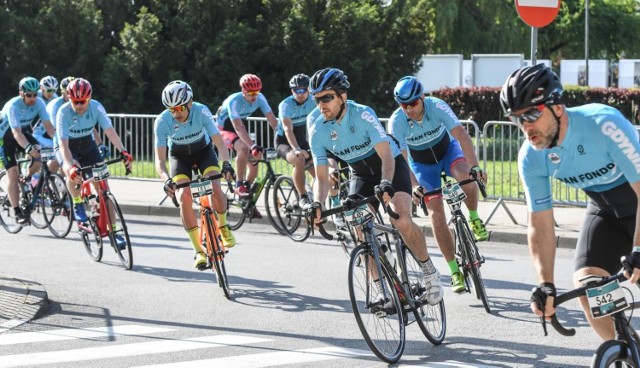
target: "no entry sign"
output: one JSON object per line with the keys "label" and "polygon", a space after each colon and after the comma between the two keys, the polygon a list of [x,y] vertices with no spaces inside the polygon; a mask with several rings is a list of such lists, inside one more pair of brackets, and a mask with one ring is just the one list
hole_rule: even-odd
{"label": "no entry sign", "polygon": [[515,0],[517,11],[521,19],[529,26],[538,28],[546,26],[552,22],[558,14],[561,0]]}

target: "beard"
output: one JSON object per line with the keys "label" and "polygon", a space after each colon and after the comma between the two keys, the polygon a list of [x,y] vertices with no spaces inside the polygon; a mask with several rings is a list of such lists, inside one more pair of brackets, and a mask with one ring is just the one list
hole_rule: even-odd
{"label": "beard", "polygon": [[533,135],[535,135],[535,142],[531,141],[529,137],[527,138],[534,149],[538,151],[543,150],[549,148],[559,128],[558,124],[552,124],[551,128],[545,133],[538,131],[534,131]]}

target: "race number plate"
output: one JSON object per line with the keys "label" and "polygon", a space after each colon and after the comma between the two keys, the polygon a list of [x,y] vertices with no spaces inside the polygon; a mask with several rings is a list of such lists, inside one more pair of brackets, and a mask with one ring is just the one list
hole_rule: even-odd
{"label": "race number plate", "polygon": [[46,147],[48,148],[42,148],[40,153],[42,161],[48,161],[54,159],[55,159],[55,155],[53,149],[54,148],[50,148]]}
{"label": "race number plate", "polygon": [[458,203],[462,201],[466,198],[466,195],[462,189],[460,185],[456,184],[455,185],[443,187],[442,192],[443,196],[446,200],[448,204],[454,204]]}
{"label": "race number plate", "polygon": [[629,307],[623,290],[620,286],[618,281],[616,280],[602,286],[589,289],[586,290],[586,294],[592,315],[595,318],[603,317],[625,309]]}
{"label": "race number plate", "polygon": [[203,196],[212,194],[213,190],[212,187],[211,182],[207,180],[208,181],[198,182],[194,182],[190,184],[191,193],[193,198],[199,198]]}
{"label": "race number plate", "polygon": [[104,180],[110,176],[108,166],[103,164],[103,165],[96,167],[93,168],[92,171],[93,178],[95,182],[103,181]]}

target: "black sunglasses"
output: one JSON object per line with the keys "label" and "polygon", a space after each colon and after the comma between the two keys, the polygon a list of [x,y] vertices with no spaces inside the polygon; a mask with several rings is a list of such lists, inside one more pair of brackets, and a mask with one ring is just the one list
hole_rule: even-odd
{"label": "black sunglasses", "polygon": [[520,125],[524,125],[524,122],[534,122],[540,118],[543,113],[546,104],[541,104],[536,106],[535,106],[521,114],[517,115],[515,114],[509,114],[510,120],[515,123]]}
{"label": "black sunglasses", "polygon": [[337,95],[335,94],[326,94],[326,95],[319,97],[315,97],[316,101],[317,104],[324,103],[328,103],[332,101],[336,98]]}

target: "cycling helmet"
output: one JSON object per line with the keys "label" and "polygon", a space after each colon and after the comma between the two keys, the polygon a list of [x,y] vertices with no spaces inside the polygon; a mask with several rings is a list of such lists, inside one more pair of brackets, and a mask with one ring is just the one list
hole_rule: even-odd
{"label": "cycling helmet", "polygon": [[26,77],[22,79],[21,79],[19,83],[19,90],[23,92],[36,92],[40,89],[40,84],[37,79],[36,79],[32,77]]}
{"label": "cycling helmet", "polygon": [[189,102],[193,99],[193,95],[192,88],[185,82],[180,80],[176,80],[169,83],[164,89],[162,93],[162,101],[166,108],[171,108],[183,105]]}
{"label": "cycling helmet", "polygon": [[293,76],[289,82],[289,86],[291,89],[298,88],[308,88],[310,79],[306,74],[298,74]]}
{"label": "cycling helmet", "polygon": [[260,78],[253,74],[246,74],[241,77],[241,78],[239,82],[240,86],[243,90],[250,91],[260,91],[262,88],[262,83],[260,79]]}
{"label": "cycling helmet", "polygon": [[46,76],[40,80],[40,85],[46,89],[52,89],[57,90],[58,86],[58,82],[56,78],[52,76]]}
{"label": "cycling helmet", "polygon": [[92,88],[90,82],[82,78],[75,78],[68,84],[67,88],[67,92],[70,100],[75,101],[80,101],[85,100],[91,98],[92,94]]}
{"label": "cycling helmet", "polygon": [[75,77],[69,76],[65,78],[60,82],[60,86],[61,90],[67,91],[66,90],[67,86],[68,88],[69,83],[75,79]]}
{"label": "cycling helmet", "polygon": [[418,79],[412,76],[405,76],[400,79],[397,83],[394,89],[394,96],[395,100],[399,103],[405,103],[413,101],[419,98],[423,95],[424,91],[423,85],[418,81]]}
{"label": "cycling helmet", "polygon": [[309,88],[310,93],[315,94],[322,91],[329,90],[339,91],[340,90],[346,90],[350,87],[350,83],[348,82],[347,77],[342,70],[335,68],[325,68],[316,72],[311,78]]}
{"label": "cycling helmet", "polygon": [[506,114],[528,107],[543,104],[560,104],[563,90],[558,76],[549,68],[542,64],[538,64],[534,66],[524,67],[517,70],[510,75],[503,86],[500,95],[500,104]]}

